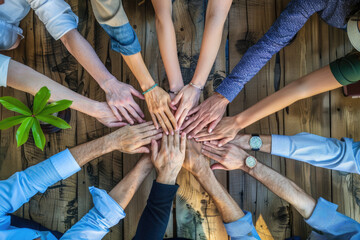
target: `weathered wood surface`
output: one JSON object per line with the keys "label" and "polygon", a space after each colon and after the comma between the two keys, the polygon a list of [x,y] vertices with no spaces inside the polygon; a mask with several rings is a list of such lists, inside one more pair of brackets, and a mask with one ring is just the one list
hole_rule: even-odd
{"label": "weathered wood surface", "polygon": [[[328,27],[315,14],[299,33],[293,43],[275,56],[245,88],[228,108],[227,115],[237,114],[287,84],[321,67],[351,51],[351,47],[344,32]],[[63,232],[67,230],[92,207],[92,200],[87,187],[94,185],[109,190],[134,166],[139,156],[131,156],[115,152],[94,160],[85,166],[78,174],[56,184],[43,194],[39,194],[17,211],[16,215],[34,220],[49,228]],[[341,88],[297,103],[244,129],[245,133],[276,134],[294,134],[305,131],[328,137],[350,137],[359,140],[360,130],[357,120],[360,116],[359,99],[344,98]],[[16,50],[5,53],[75,91],[96,100],[105,101],[105,95],[98,85],[67,51],[60,41],[54,41],[46,31],[43,25],[32,11],[21,23],[26,37]],[[290,0],[234,0],[225,27],[221,47],[202,99],[211,95],[213,90],[237,63],[247,48],[253,44],[264,34]],[[267,228],[273,239],[284,239],[290,236],[300,236],[304,239],[310,230],[296,210],[280,199],[255,180],[239,171],[227,172],[216,171],[216,176],[243,209],[251,212],[260,232],[269,239]],[[6,179],[13,173],[35,164],[62,150],[103,136],[111,131],[92,118],[81,113],[72,111],[71,129],[47,136],[47,142],[44,152],[36,149],[31,138],[22,148],[16,148],[15,128],[0,132],[0,179]],[[359,221],[360,217],[360,179],[358,175],[333,172],[293,161],[256,152],[257,158],[293,180],[316,198],[321,196],[339,205],[339,211]],[[218,214],[211,200],[190,173],[182,171],[179,181],[181,185],[165,237],[187,237],[193,239],[222,239],[221,223],[204,215],[209,213]],[[190,81],[194,72],[199,53],[205,18],[206,0],[177,0],[173,5],[173,14],[178,43],[179,58],[185,83]],[[150,1],[124,0],[124,7],[141,43],[143,56],[151,74],[160,85],[167,88],[167,81],[157,42],[153,8]],[[71,6],[80,19],[79,30],[95,49],[100,58],[118,79],[139,88],[138,84],[119,54],[110,49],[108,37],[96,22],[91,9],[90,1],[68,0]],[[106,239],[132,239],[155,176],[153,172],[146,180],[126,210],[127,218],[111,230]],[[14,96],[30,106],[33,96],[8,88],[0,88],[0,96]],[[0,120],[14,114],[0,107]],[[144,102],[139,102],[148,117]]]}

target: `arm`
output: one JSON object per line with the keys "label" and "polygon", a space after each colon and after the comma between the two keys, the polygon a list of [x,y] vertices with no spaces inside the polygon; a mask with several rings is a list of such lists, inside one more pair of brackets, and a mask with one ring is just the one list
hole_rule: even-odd
{"label": "arm", "polygon": [[50,101],[56,101],[64,99],[73,101],[71,108],[96,118],[105,125],[109,127],[120,127],[126,125],[118,120],[114,115],[106,103],[101,103],[85,97],[79,94],[74,92],[60,84],[24,65],[15,61],[10,60],[7,70],[7,85],[21,91],[23,91],[34,95],[45,85],[51,92],[51,96]]}
{"label": "arm", "polygon": [[154,183],[145,208],[140,219],[134,240],[141,239],[153,240],[162,239],[165,233],[169,218],[173,200],[179,185],[175,185],[177,176],[183,163],[185,157],[186,137],[183,133],[181,140],[178,132],[173,136],[164,136],[162,140],[160,152],[158,149],[158,145],[155,140],[152,143],[152,161],[157,172],[157,178]]}
{"label": "arm", "polygon": [[331,71],[329,65],[291,83],[280,90],[265,98],[246,110],[235,116],[222,119],[213,132],[209,133],[207,131],[203,131],[195,136],[200,141],[220,140],[220,144],[223,145],[232,140],[240,130],[265,117],[286,107],[299,100],[338,88],[342,86],[335,78]]}

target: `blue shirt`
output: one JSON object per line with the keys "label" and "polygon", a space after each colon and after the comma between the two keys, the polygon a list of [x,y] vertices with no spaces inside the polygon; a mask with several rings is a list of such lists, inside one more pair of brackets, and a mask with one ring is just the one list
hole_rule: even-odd
{"label": "blue shirt", "polygon": [[293,159],[305,162],[318,167],[341,171],[360,174],[360,142],[355,142],[351,139],[347,138],[340,140],[332,138],[327,138],[307,133],[300,133],[293,136],[272,135],[272,141],[271,154]]}
{"label": "blue shirt", "polygon": [[[48,187],[63,179],[65,179],[81,169],[71,154],[69,150],[65,150],[36,165],[30,167],[23,171],[15,173],[9,179],[0,181],[0,239],[16,239],[32,240],[39,237],[44,240],[55,240],[56,238],[49,232],[41,232],[26,228],[18,228],[11,226],[11,217],[9,214],[14,212],[24,204],[30,200],[30,198],[39,192],[44,193]],[[123,209],[103,190],[91,187],[90,191],[93,197],[94,207],[77,223],[68,231],[65,233],[61,239],[87,239],[91,240],[100,239],[106,235],[110,228],[119,222],[125,215]]]}
{"label": "blue shirt", "polygon": [[260,70],[273,56],[289,43],[312,15],[317,12],[322,19],[331,26],[342,29],[346,29],[347,18],[359,8],[360,0],[292,0],[278,18],[268,31],[256,44],[249,48],[229,75],[225,78],[216,91],[225,97],[231,102],[243,88],[245,84],[257,74]]}

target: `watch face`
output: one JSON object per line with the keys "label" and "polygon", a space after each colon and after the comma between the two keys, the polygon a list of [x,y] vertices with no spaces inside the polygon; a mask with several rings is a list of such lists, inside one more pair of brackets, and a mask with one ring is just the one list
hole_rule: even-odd
{"label": "watch face", "polygon": [[257,162],[257,161],[254,157],[250,156],[248,157],[247,157],[245,162],[247,167],[251,168],[255,167],[255,166]]}
{"label": "watch face", "polygon": [[260,149],[262,145],[262,141],[260,137],[258,136],[255,136],[251,137],[251,138],[249,143],[251,148],[254,149]]}

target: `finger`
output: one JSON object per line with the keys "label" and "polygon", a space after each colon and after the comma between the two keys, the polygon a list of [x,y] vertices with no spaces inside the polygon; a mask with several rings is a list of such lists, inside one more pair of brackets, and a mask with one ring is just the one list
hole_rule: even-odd
{"label": "finger", "polygon": [[185,109],[184,104],[180,104],[175,114],[175,118],[177,122],[179,120],[181,115],[182,115]]}
{"label": "finger", "polygon": [[153,129],[155,130],[151,130],[146,132],[141,133],[141,139],[145,139],[149,137],[154,136],[158,134],[162,134],[162,130],[160,129]]}
{"label": "finger", "polygon": [[154,162],[157,157],[158,151],[158,145],[156,141],[154,140],[152,140],[151,143],[151,158],[153,162]]}
{"label": "finger", "polygon": [[201,148],[207,151],[217,155],[222,156],[224,152],[223,152],[222,148],[221,150],[218,148],[213,148],[205,145]]}
{"label": "finger", "polygon": [[163,130],[166,134],[167,136],[169,133],[169,132],[164,122],[163,121],[162,117],[158,114],[155,114],[156,117],[159,123]]}
{"label": "finger", "polygon": [[180,127],[181,129],[181,127],[185,120],[187,113],[187,111],[184,111],[180,117],[177,124],[179,129]]}
{"label": "finger", "polygon": [[232,140],[232,138],[225,138],[221,140],[220,139],[218,146],[220,147],[226,144]]}
{"label": "finger", "polygon": [[203,144],[203,147],[208,146],[208,147],[222,151],[226,150],[225,149],[225,147],[220,147],[216,145],[209,142],[207,142]]}
{"label": "finger", "polygon": [[177,109],[177,107],[171,104],[169,104],[169,107],[174,111],[178,110]]}
{"label": "finger", "polygon": [[170,109],[166,109],[168,110],[165,110],[165,113],[168,118],[170,121],[174,129],[177,129],[178,127],[177,122],[174,116],[171,112]]}
{"label": "finger", "polygon": [[226,167],[219,163],[214,163],[216,164],[212,164],[210,168],[213,170],[228,170]]}
{"label": "finger", "polygon": [[173,106],[177,105],[182,98],[183,94],[181,91],[172,101],[171,103]]}
{"label": "finger", "polygon": [[122,107],[116,107],[118,108],[120,112],[128,122],[132,125],[134,124],[134,120],[130,117],[127,111]]}
{"label": "finger", "polygon": [[128,112],[136,119],[138,123],[144,123],[144,121],[135,110],[131,105],[127,105],[129,106],[125,107]]}
{"label": "finger", "polygon": [[150,113],[153,123],[156,129],[159,129],[159,125],[156,119],[156,116],[152,113]]}
{"label": "finger", "polygon": [[186,121],[181,127],[180,129],[183,130],[185,129],[195,121],[199,118],[199,115],[195,115],[191,117],[187,120]]}
{"label": "finger", "polygon": [[167,135],[163,135],[161,143],[161,148],[164,148],[162,147],[167,148],[168,144],[168,136]]}
{"label": "finger", "polygon": [[188,134],[188,138],[189,140],[191,137],[189,134],[189,133],[201,123],[202,119],[200,118],[197,119],[197,120],[192,123],[185,129],[184,130],[185,133]]}
{"label": "finger", "polygon": [[133,153],[150,153],[150,150],[146,147],[141,147],[139,148],[134,150]]}
{"label": "finger", "polygon": [[194,136],[196,138],[207,136],[211,135],[213,134],[209,134],[206,130],[207,129],[202,129],[199,133]]}
{"label": "finger", "polygon": [[174,136],[173,135],[169,135],[168,138],[168,146],[171,147],[176,147],[174,144]]}
{"label": "finger", "polygon": [[172,126],[169,120],[163,111],[162,113],[161,111],[160,115],[167,128],[168,129],[170,134],[173,135],[174,135],[174,131]]}
{"label": "finger", "polygon": [[196,113],[200,110],[201,104],[196,107],[192,109],[188,112],[188,116],[190,116]]}
{"label": "finger", "polygon": [[135,126],[139,129],[145,128],[149,126],[154,126],[153,123],[154,122],[149,121],[144,123],[142,123]]}
{"label": "finger", "polygon": [[135,102],[134,102],[130,104],[133,109],[143,118],[145,117],[145,116],[138,104]]}
{"label": "finger", "polygon": [[195,136],[196,140],[197,141],[199,142],[210,141],[222,139],[222,136],[217,134],[212,134],[205,136],[201,137]]}
{"label": "finger", "polygon": [[145,127],[141,128],[138,130],[140,134],[141,133],[146,133],[150,131],[156,130],[162,132],[162,131],[161,127],[160,129],[156,129],[156,128],[152,123],[152,125]]}
{"label": "finger", "polygon": [[203,129],[208,125],[209,121],[205,121],[203,120],[197,127],[193,129],[189,135],[192,137],[190,138],[192,138]]}
{"label": "finger", "polygon": [[219,162],[223,162],[222,156],[221,158],[220,156],[208,151],[204,149],[201,150],[203,154],[204,155],[214,160]]}
{"label": "finger", "polygon": [[131,87],[130,91],[132,95],[133,95],[143,100],[145,99],[143,95],[139,92],[136,90],[134,89],[136,88]]}
{"label": "finger", "polygon": [[155,141],[162,139],[163,135],[163,133],[159,133],[157,134],[144,139],[142,139],[141,144],[143,146],[150,144],[152,140],[157,140]]}
{"label": "finger", "polygon": [[181,150],[180,147],[180,135],[178,131],[176,131],[174,137],[174,143],[176,147],[180,150]]}
{"label": "finger", "polygon": [[120,122],[116,122],[114,123],[110,123],[105,126],[112,128],[115,127],[122,127],[128,125],[128,123]]}
{"label": "finger", "polygon": [[210,124],[208,128],[208,132],[211,133],[215,128],[221,120],[223,118],[219,117],[221,118],[218,118]]}
{"label": "finger", "polygon": [[186,133],[182,133],[181,136],[181,152],[184,153],[185,153],[186,149],[186,145],[187,141],[186,137]]}
{"label": "finger", "polygon": [[210,143],[217,146],[219,143],[219,141],[217,140],[212,140],[208,142]]}
{"label": "finger", "polygon": [[122,121],[122,119],[119,113],[117,108],[114,106],[110,106],[111,109],[116,118],[120,121]]}

